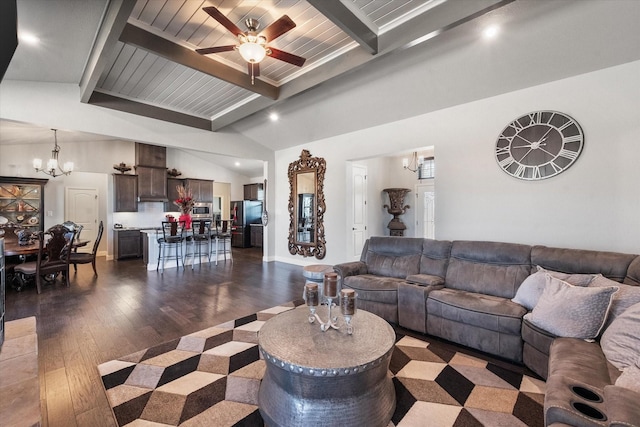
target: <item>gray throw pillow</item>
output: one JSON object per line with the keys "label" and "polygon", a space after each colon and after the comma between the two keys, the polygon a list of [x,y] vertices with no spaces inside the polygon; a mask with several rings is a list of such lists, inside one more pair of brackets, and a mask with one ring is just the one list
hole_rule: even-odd
{"label": "gray throw pillow", "polygon": [[639,360],[636,364],[628,367],[624,369],[620,377],[616,380],[615,385],[618,386],[633,390],[638,393],[640,393],[640,367],[638,366]]}
{"label": "gray throw pillow", "polygon": [[545,288],[534,310],[523,317],[532,324],[559,337],[567,337],[583,339],[593,339],[598,336],[603,326],[610,307],[613,295],[617,290],[618,286],[606,287],[578,287],[553,277],[547,273]]}
{"label": "gray throw pillow", "polygon": [[608,328],[611,323],[628,308],[635,304],[640,303],[640,286],[635,286],[618,283],[605,277],[598,273],[588,286],[591,287],[597,287],[618,286],[619,290],[614,295],[609,315],[606,321],[604,329]]}
{"label": "gray throw pillow", "polygon": [[640,356],[640,303],[632,306],[626,310],[612,322],[602,335],[600,342],[602,350],[605,356],[613,365],[622,370],[630,366],[634,365]]}
{"label": "gray throw pillow", "polygon": [[544,289],[546,282],[546,274],[576,286],[586,286],[594,279],[595,275],[589,274],[569,274],[547,270],[537,265],[537,271],[526,278],[518,289],[512,301],[521,305],[530,310],[534,308],[538,301]]}

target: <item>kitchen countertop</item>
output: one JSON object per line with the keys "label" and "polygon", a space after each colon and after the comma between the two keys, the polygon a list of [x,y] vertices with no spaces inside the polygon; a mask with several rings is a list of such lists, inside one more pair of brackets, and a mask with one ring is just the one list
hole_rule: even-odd
{"label": "kitchen countertop", "polygon": [[156,227],[150,226],[148,227],[131,227],[115,228],[112,230],[117,231],[131,231],[156,230],[160,230],[163,228],[161,227]]}

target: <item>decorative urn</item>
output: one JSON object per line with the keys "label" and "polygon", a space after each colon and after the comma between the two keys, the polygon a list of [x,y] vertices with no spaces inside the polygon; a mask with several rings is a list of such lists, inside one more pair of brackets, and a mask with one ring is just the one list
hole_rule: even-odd
{"label": "decorative urn", "polygon": [[390,205],[385,204],[382,208],[386,208],[389,214],[394,215],[387,226],[389,228],[391,236],[403,236],[406,226],[399,217],[399,216],[404,214],[406,210],[410,208],[409,204],[403,206],[406,194],[410,192],[410,189],[402,188],[389,188],[382,190],[389,195]]}

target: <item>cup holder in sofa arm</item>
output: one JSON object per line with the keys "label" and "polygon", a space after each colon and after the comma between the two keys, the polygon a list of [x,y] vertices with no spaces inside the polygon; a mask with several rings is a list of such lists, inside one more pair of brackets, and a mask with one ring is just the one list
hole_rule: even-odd
{"label": "cup holder in sofa arm", "polygon": [[593,419],[600,421],[605,421],[608,419],[604,413],[592,406],[581,402],[571,401],[572,408],[587,417]]}
{"label": "cup holder in sofa arm", "polygon": [[571,386],[571,391],[576,395],[588,401],[599,403],[603,401],[602,397],[599,394],[592,390],[578,385]]}

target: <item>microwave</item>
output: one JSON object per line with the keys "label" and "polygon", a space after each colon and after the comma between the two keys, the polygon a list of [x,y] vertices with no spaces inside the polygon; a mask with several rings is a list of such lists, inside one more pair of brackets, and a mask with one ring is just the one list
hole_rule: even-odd
{"label": "microwave", "polygon": [[208,203],[199,202],[194,204],[191,214],[192,218],[197,219],[202,219],[207,218],[211,219],[213,215],[213,203]]}

